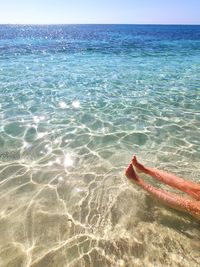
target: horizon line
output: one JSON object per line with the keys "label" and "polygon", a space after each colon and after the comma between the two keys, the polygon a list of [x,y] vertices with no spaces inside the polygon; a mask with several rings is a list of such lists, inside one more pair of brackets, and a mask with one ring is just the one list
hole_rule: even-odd
{"label": "horizon line", "polygon": [[33,25],[37,26],[54,25],[147,25],[168,26],[200,26],[200,23],[196,24],[190,23],[156,23],[1,23],[0,21],[0,25]]}

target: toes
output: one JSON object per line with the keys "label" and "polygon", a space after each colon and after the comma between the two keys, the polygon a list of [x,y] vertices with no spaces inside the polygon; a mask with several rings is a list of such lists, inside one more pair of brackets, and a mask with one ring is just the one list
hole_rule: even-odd
{"label": "toes", "polygon": [[137,180],[138,180],[137,176],[133,168],[132,164],[129,164],[128,168],[126,170],[125,174],[128,179]]}

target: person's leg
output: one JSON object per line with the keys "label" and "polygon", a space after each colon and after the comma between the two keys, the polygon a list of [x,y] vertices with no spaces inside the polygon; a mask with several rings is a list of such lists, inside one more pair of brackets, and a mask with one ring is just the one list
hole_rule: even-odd
{"label": "person's leg", "polygon": [[175,175],[171,173],[157,169],[147,167],[138,162],[136,156],[134,156],[132,160],[132,163],[135,168],[140,172],[142,172],[149,175],[166,184],[170,186],[178,189],[186,193],[192,197],[198,200],[200,200],[200,185],[198,184],[196,184],[190,181],[187,181],[182,178],[178,177]]}
{"label": "person's leg", "polygon": [[166,205],[177,210],[183,211],[188,213],[200,220],[200,204],[198,201],[192,200],[187,199],[178,195],[167,192],[161,189],[159,189],[151,185],[146,183],[136,174],[132,165],[133,164],[130,164],[127,169],[125,174],[128,179],[133,181],[141,187],[156,199],[160,201]]}

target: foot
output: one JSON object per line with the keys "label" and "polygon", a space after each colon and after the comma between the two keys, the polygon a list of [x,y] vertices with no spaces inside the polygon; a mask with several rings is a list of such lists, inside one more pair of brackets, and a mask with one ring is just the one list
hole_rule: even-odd
{"label": "foot", "polygon": [[136,168],[137,172],[140,172],[138,173],[142,172],[146,173],[146,170],[144,166],[138,162],[136,156],[133,156],[132,161],[132,165]]}
{"label": "foot", "polygon": [[131,163],[130,163],[127,169],[126,170],[125,174],[127,178],[131,180],[138,181],[139,179],[135,172],[133,167]]}

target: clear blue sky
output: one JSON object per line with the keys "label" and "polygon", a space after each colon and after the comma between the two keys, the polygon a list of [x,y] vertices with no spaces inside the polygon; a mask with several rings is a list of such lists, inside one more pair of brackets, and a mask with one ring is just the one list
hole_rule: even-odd
{"label": "clear blue sky", "polygon": [[150,23],[155,24],[200,24],[200,0],[0,0],[0,23],[25,23],[38,24],[77,23],[128,23],[133,24],[142,23],[146,24]]}

